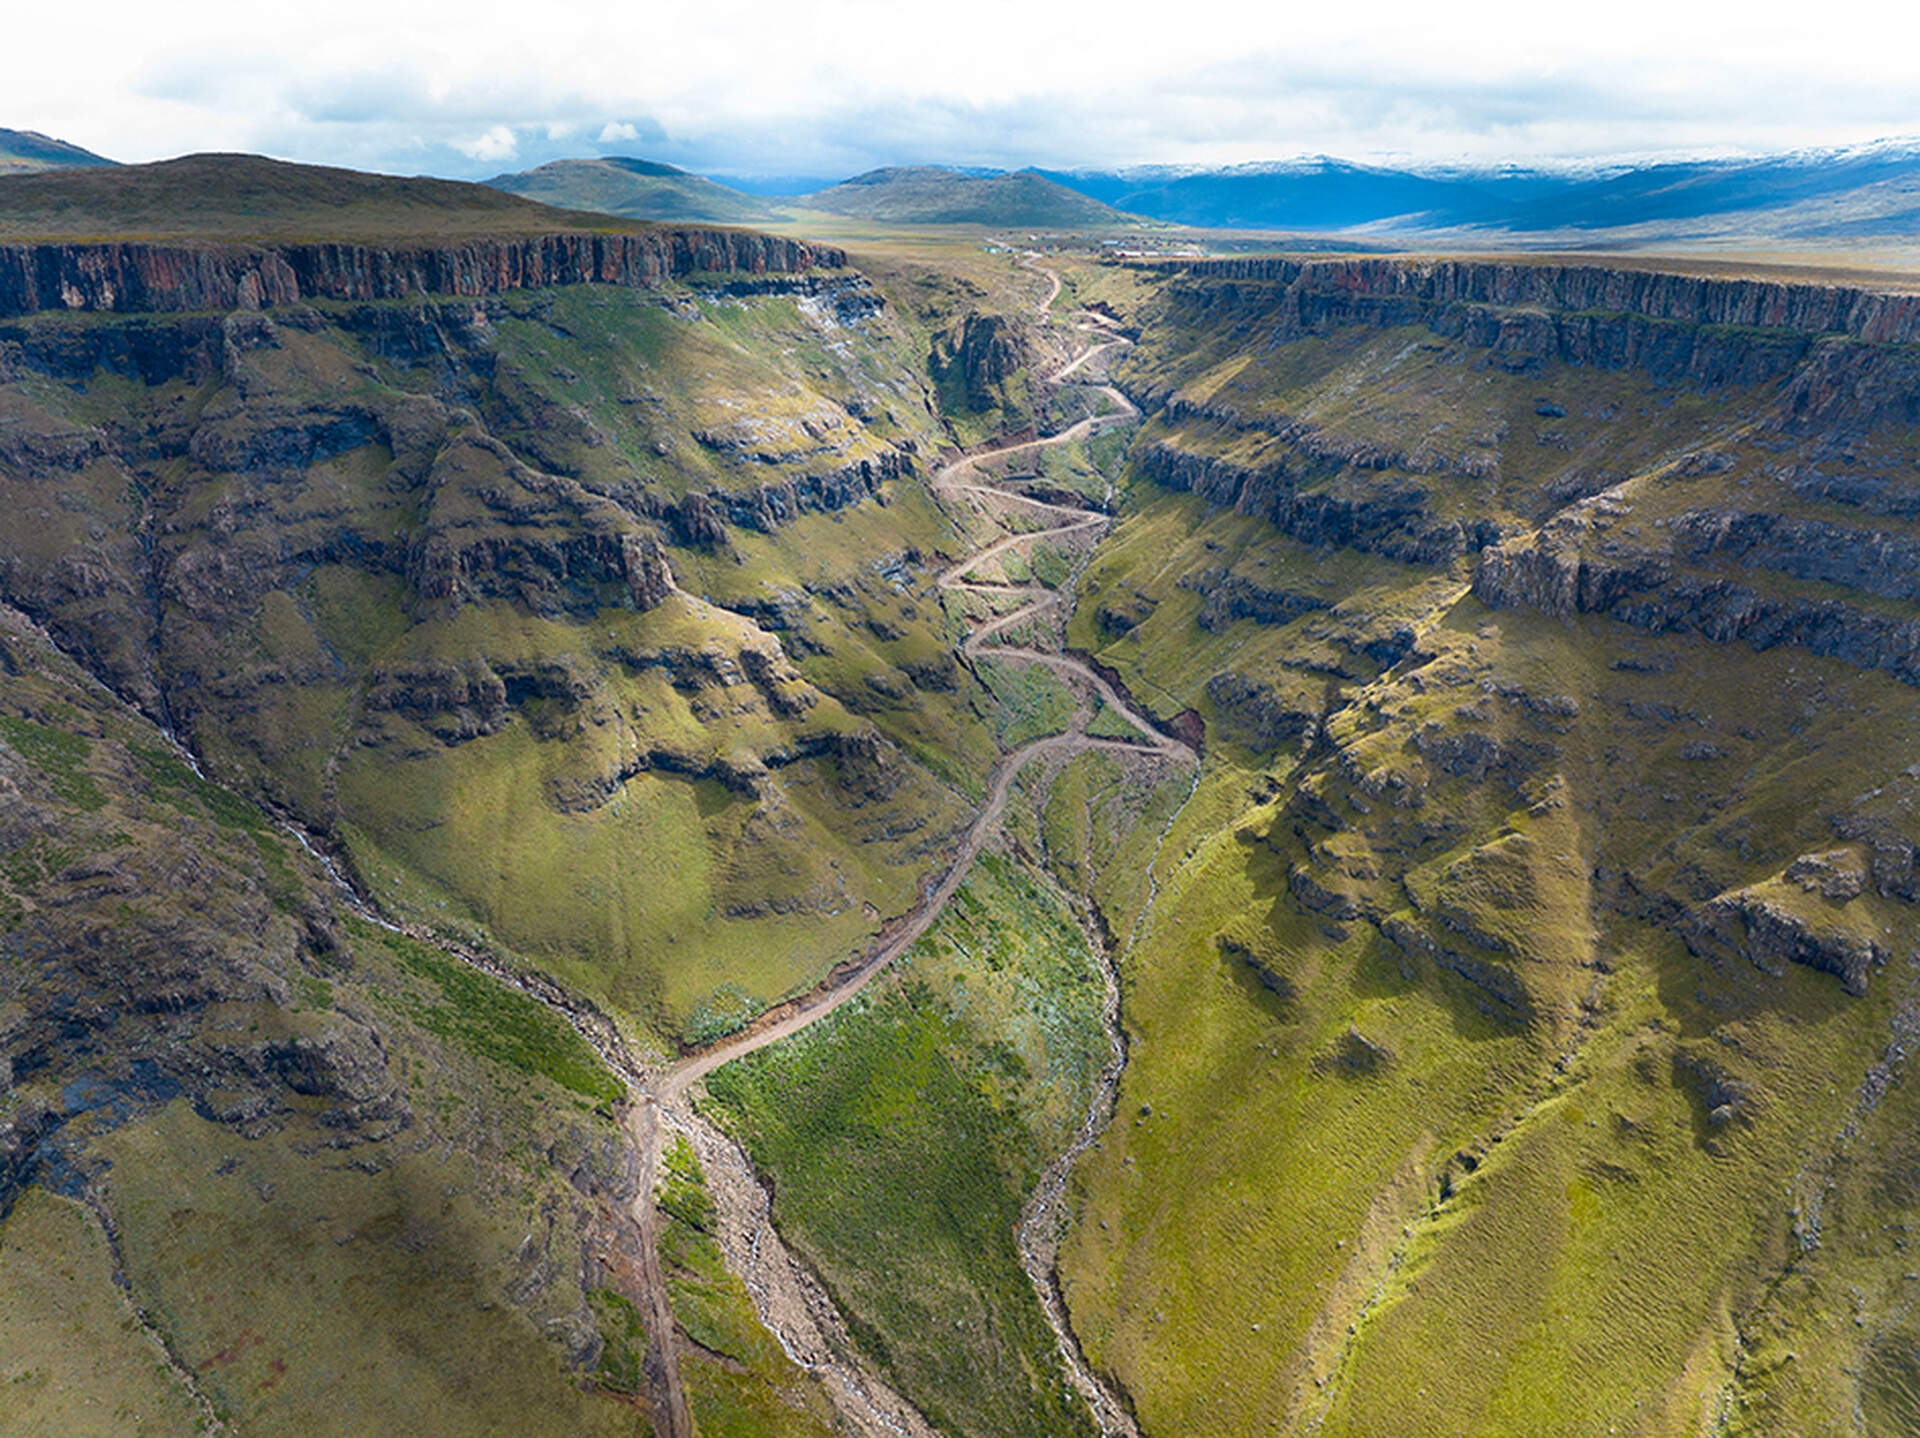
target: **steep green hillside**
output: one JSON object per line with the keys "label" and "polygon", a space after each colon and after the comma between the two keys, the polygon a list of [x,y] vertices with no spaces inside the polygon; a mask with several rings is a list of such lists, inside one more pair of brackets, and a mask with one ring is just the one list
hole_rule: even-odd
{"label": "steep green hillside", "polygon": [[[709,1083],[720,1112],[744,1133],[749,1154],[776,1182],[775,1218],[820,1269],[868,1350],[905,1384],[932,1422],[957,1434],[1087,1433],[1087,1415],[1059,1375],[1053,1340],[1010,1238],[1044,1159],[1063,1146],[1086,1109],[1103,1055],[1097,970],[1075,925],[1030,877],[989,855],[933,932],[901,963],[899,983],[869,1005],[852,1006],[786,1046],[721,1070]],[[874,1247],[885,1234],[884,1261]]]}
{"label": "steep green hillside", "polygon": [[772,208],[763,201],[668,165],[622,156],[553,161],[526,172],[499,175],[486,182],[490,187],[564,209],[599,212],[649,220],[754,224],[772,219]]}
{"label": "steep green hillside", "polygon": [[39,521],[7,531],[8,593],[53,626],[110,683],[187,739],[213,770],[333,838],[387,908],[469,935],[483,929],[668,1037],[698,1029],[708,1003],[762,1005],[812,982],[906,902],[965,814],[949,785],[978,786],[991,741],[966,721],[971,681],[948,654],[943,617],[918,597],[949,529],[914,478],[938,439],[908,342],[878,294],[857,277],[722,277],[696,290],[582,285],[463,301],[282,306],[263,313],[135,319],[32,317],[0,336],[15,364],[3,395],[8,501]]}
{"label": "steep green hillside", "polygon": [[[1015,715],[960,662],[931,578],[966,537],[924,489],[946,431],[932,407],[931,347],[956,317],[927,305],[899,318],[888,295],[942,282],[891,273],[884,289],[790,242],[661,230],[622,284],[559,264],[539,288],[464,265],[475,252],[318,248],[53,245],[24,250],[26,275],[119,264],[140,288],[91,292],[89,313],[53,311],[37,278],[1,297],[20,314],[0,327],[0,484],[25,523],[5,528],[4,584],[107,688],[84,689],[70,661],[14,644],[3,657],[0,763],[16,796],[4,842],[8,1042],[0,1142],[0,1263],[24,1295],[1,1319],[34,1425],[72,1428],[96,1397],[122,1415],[217,1417],[242,1432],[340,1427],[339,1403],[362,1429],[678,1432],[671,1372],[701,1432],[823,1432],[840,1422],[814,1376],[788,1361],[698,1219],[658,1239],[672,1314],[660,1329],[631,1209],[639,1197],[626,1087],[560,1013],[573,1012],[608,1051],[709,1042],[863,950],[944,863]],[[1036,1391],[1058,1390],[1049,1335],[1005,1236],[994,1301],[1012,1306]],[[475,287],[459,297],[311,299],[404,257],[414,276]],[[311,830],[403,935],[352,912],[277,821]],[[1000,260],[960,286],[982,315],[1024,306],[1040,281]],[[1019,1175],[1047,1157],[1077,1093],[1065,1079],[1044,1138],[1008,1157]],[[993,388],[993,413],[1018,426],[1031,391]],[[710,254],[750,259],[761,272],[701,270]],[[474,967],[539,976],[508,988]]]}
{"label": "steep green hillside", "polygon": [[360,919],[294,838],[254,805],[199,777],[154,725],[105,693],[10,608],[0,611],[0,1262],[0,1371],[9,1431],[189,1433],[216,1419],[246,1433],[383,1432],[423,1423],[438,1432],[487,1434],[514,1423],[614,1435],[648,1431],[631,1402],[593,1391],[588,1380],[604,1347],[582,1261],[621,1287],[620,1220],[634,1189],[611,1114],[625,1087],[574,1029],[536,1001],[438,950]]}
{"label": "steep green hillside", "polygon": [[[1222,265],[1113,288],[1143,340],[1120,374],[1151,416],[1133,447],[1127,518],[1087,572],[1073,634],[1167,712],[1191,705],[1208,725],[1209,776],[1176,833],[1147,938],[1125,979],[1133,1044],[1115,1128],[1081,1175],[1084,1213],[1062,1260],[1067,1293],[1090,1355],[1133,1394],[1146,1432],[1812,1432],[1845,1408],[1875,1415],[1866,1431],[1901,1432],[1911,1393],[1898,1357],[1906,1330],[1904,1063],[1917,1010],[1912,742],[1920,733],[1911,594],[1909,349],[1849,337],[1876,302],[1754,286],[1755,294],[1523,269]],[[1835,330],[1686,321],[1686,304],[1704,314],[1826,312]]]}
{"label": "steep green hillside", "polygon": [[796,199],[795,204],[806,209],[899,224],[960,224],[1024,228],[1075,229],[1137,223],[1126,215],[1030,171],[978,177],[936,166],[882,168]]}

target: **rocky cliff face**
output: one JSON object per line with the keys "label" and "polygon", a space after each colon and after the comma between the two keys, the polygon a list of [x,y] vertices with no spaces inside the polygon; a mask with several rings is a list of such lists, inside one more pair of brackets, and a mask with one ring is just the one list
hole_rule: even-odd
{"label": "rocky cliff face", "polygon": [[1200,262],[1170,273],[1152,315],[1189,349],[1206,335],[1217,352],[1256,356],[1213,371],[1158,345],[1153,327],[1122,379],[1155,420],[1133,450],[1139,471],[1159,483],[1263,519],[1305,545],[1337,545],[1423,566],[1472,559],[1474,594],[1493,608],[1527,607],[1560,616],[1599,612],[1654,633],[1685,632],[1764,649],[1786,644],[1912,680],[1920,671],[1920,620],[1903,608],[1920,600],[1920,493],[1905,449],[1920,416],[1920,364],[1907,346],[1920,334],[1920,297],[1843,286],[1720,279],[1588,266],[1460,261],[1270,260]]}
{"label": "rocky cliff face", "polygon": [[1009,380],[1032,360],[1032,338],[1021,322],[1003,314],[972,311],[957,326],[937,337],[931,364],[936,379],[957,381],[968,407],[977,410],[1006,406],[1005,386]]}
{"label": "rocky cliff face", "polygon": [[1408,480],[1358,493],[1304,492],[1286,460],[1255,466],[1185,450],[1176,443],[1158,442],[1137,447],[1134,457],[1142,472],[1168,489],[1191,491],[1214,504],[1266,520],[1290,537],[1309,545],[1338,544],[1413,563],[1444,564],[1498,537],[1498,525],[1487,521],[1472,526],[1434,516],[1427,507],[1428,489]]}
{"label": "rocky cliff face", "polygon": [[557,234],[521,239],[480,239],[453,244],[378,248],[362,245],[315,243],[265,247],[126,243],[0,245],[0,317],[16,317],[51,310],[138,312],[244,309],[294,304],[303,300],[384,301],[435,295],[474,298],[520,289],[589,284],[650,288],[693,274],[739,272],[755,275],[788,275],[846,264],[843,251],[745,230],[664,228],[631,234]]}
{"label": "rocky cliff face", "polygon": [[770,534],[804,514],[834,512],[878,495],[886,483],[913,476],[916,463],[911,449],[889,450],[876,459],[863,459],[828,473],[788,477],[744,489],[691,493],[676,501],[659,501],[649,506],[649,512],[666,522],[680,543],[711,546],[724,540],[728,524]]}
{"label": "rocky cliff face", "polygon": [[[1916,553],[1911,539],[1820,522],[1717,511],[1689,511],[1672,522],[1673,548],[1593,543],[1592,518],[1607,511],[1589,502],[1539,532],[1487,548],[1477,556],[1473,581],[1474,595],[1492,608],[1527,607],[1563,618],[1593,612],[1653,633],[1693,633],[1717,643],[1743,643],[1758,651],[1788,645],[1863,668],[1886,670],[1909,684],[1920,684],[1920,616],[1871,606],[1874,597],[1913,602],[1913,575],[1904,565]],[[1771,584],[1772,574],[1832,586],[1833,594],[1807,594]],[[1738,579],[1714,564],[1723,560],[1748,573]]]}
{"label": "rocky cliff face", "polygon": [[[406,254],[345,246],[175,253],[95,246],[97,285],[69,301],[114,313],[35,312],[0,321],[0,495],[27,523],[0,526],[0,592],[52,629],[63,646],[229,783],[339,843],[345,862],[421,872],[508,945],[572,950],[623,904],[630,914],[591,941],[622,1004],[671,1030],[714,984],[705,955],[738,942],[730,926],[788,924],[792,937],[768,943],[771,995],[816,979],[815,921],[836,957],[896,885],[916,882],[950,837],[952,801],[866,717],[914,712],[925,680],[945,714],[959,709],[956,670],[916,574],[943,533],[931,505],[891,503],[934,431],[924,405],[924,354],[859,275],[778,272],[840,256],[761,237],[662,230],[648,235],[491,242]],[[603,888],[527,872],[497,894],[498,811],[517,816],[505,839],[536,869],[573,845],[602,846]],[[662,885],[657,855],[676,843],[713,860],[713,873]],[[661,904],[691,906],[679,955],[657,957]],[[674,274],[711,269],[760,272],[678,285]],[[226,314],[124,311],[219,302]],[[281,1065],[303,1083],[320,1071],[296,1053]]]}
{"label": "rocky cliff face", "polygon": [[1405,261],[1392,259],[1295,260],[1277,258],[1201,261],[1183,267],[1186,274],[1209,280],[1234,280],[1284,286],[1300,299],[1302,315],[1344,313],[1367,322],[1422,320],[1452,306],[1488,306],[1564,313],[1627,314],[1682,324],[1781,330],[1803,336],[1839,334],[1877,344],[1920,343],[1920,295],[1896,294],[1854,286],[1714,278],[1623,267],[1464,260]]}

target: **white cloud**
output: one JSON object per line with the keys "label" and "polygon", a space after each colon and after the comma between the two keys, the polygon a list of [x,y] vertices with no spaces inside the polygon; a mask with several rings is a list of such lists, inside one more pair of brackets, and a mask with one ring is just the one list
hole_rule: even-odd
{"label": "white cloud", "polygon": [[[1859,0],[1775,8],[1738,0],[1615,0],[1604,12],[1518,0],[1378,0],[1366,7],[1217,0],[1203,12],[1183,13],[1159,0],[1105,0],[1098,6],[1034,6],[1030,0],[974,0],[959,24],[950,9],[876,0],[739,0],[734,5],[604,5],[603,0],[547,0],[540,26],[458,0],[334,0],[323,28],[297,7],[260,7],[255,0],[100,0],[90,15],[85,87],[58,66],[14,67],[0,124],[40,129],[121,159],[152,159],[193,149],[258,149],[296,159],[466,174],[608,145],[705,170],[833,174],[898,161],[1068,165],[1160,160],[1221,163],[1315,152],[1419,159],[1571,156],[1683,149],[1756,149],[1847,142],[1920,128],[1913,101],[1920,9]],[[9,45],[20,54],[64,52],[71,17],[42,5],[9,17]]]}
{"label": "white cloud", "polygon": [[518,139],[511,128],[498,123],[473,139],[454,142],[454,149],[476,161],[495,164],[512,158],[518,153]]}

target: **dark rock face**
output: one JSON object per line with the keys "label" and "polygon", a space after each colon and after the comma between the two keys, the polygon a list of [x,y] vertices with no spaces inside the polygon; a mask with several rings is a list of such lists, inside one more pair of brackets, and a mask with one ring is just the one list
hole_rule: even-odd
{"label": "dark rock face", "polygon": [[1020,323],[1006,315],[970,311],[959,326],[942,334],[936,341],[931,365],[937,378],[943,379],[955,373],[961,378],[969,407],[978,410],[996,407],[1004,402],[1002,387],[1017,371],[1031,362],[1031,344]]}
{"label": "dark rock face", "polygon": [[1259,585],[1243,576],[1236,576],[1219,567],[1209,567],[1197,577],[1182,577],[1181,585],[1206,597],[1197,622],[1212,633],[1244,617],[1266,625],[1283,625],[1307,613],[1326,607],[1322,599]]}
{"label": "dark rock face", "polygon": [[1464,979],[1516,1014],[1527,1015],[1533,1013],[1533,1005],[1523,982],[1511,969],[1465,950],[1458,943],[1441,941],[1420,924],[1402,915],[1390,915],[1380,923],[1381,934],[1406,955],[1424,957]]}
{"label": "dark rock face", "polygon": [[[1663,553],[1627,551],[1615,557],[1597,558],[1556,542],[1556,535],[1546,535],[1485,550],[1475,567],[1473,594],[1492,608],[1531,607],[1559,617],[1596,612],[1653,633],[1694,633],[1718,643],[1742,642],[1759,651],[1788,644],[1860,667],[1885,670],[1907,683],[1920,684],[1920,621],[1862,610],[1840,601],[1774,595],[1729,580],[1676,574],[1672,556]],[[1815,551],[1783,557],[1783,565],[1883,572],[1873,554],[1851,554],[1844,549],[1824,556]]]}
{"label": "dark rock face", "polygon": [[1340,922],[1350,922],[1363,916],[1363,909],[1356,896],[1324,884],[1310,865],[1302,863],[1294,865],[1288,876],[1289,889],[1304,907]]}
{"label": "dark rock face", "polygon": [[1753,1101],[1745,1086],[1733,1078],[1716,1058],[1695,1048],[1681,1047],[1676,1050],[1673,1061],[1676,1075],[1685,1079],[1696,1091],[1712,1125],[1722,1126],[1744,1115],[1751,1109]]}
{"label": "dark rock face", "polygon": [[334,1105],[320,1120],[329,1126],[370,1130],[369,1136],[384,1137],[405,1127],[410,1120],[410,1110],[390,1072],[384,1048],[375,1030],[348,1019],[338,1019],[325,1032],[265,1045],[256,1052],[261,1068],[297,1094],[331,1100]]}
{"label": "dark rock face", "polygon": [[1121,635],[1129,632],[1152,616],[1155,606],[1150,598],[1136,589],[1129,587],[1109,595],[1097,606],[1096,617],[1103,631],[1112,635]]}
{"label": "dark rock face", "polygon": [[1200,261],[1184,267],[1194,277],[1282,284],[1300,296],[1301,316],[1353,315],[1344,322],[1405,323],[1444,308],[1478,306],[1533,309],[1599,316],[1637,316],[1656,322],[1792,331],[1802,335],[1837,334],[1878,344],[1920,343],[1920,296],[1882,293],[1854,287],[1723,279],[1620,268],[1457,260],[1413,262],[1387,259],[1304,260],[1261,258]]}
{"label": "dark rock face", "polygon": [[1849,902],[1866,891],[1867,876],[1851,853],[1845,849],[1829,853],[1802,855],[1787,868],[1783,876],[1788,881],[1797,884],[1804,892],[1818,893],[1824,898],[1841,903]]}
{"label": "dark rock face", "polygon": [[1206,691],[1227,730],[1254,752],[1268,753],[1315,733],[1320,719],[1318,713],[1254,678],[1231,670],[1218,672],[1207,681]]}
{"label": "dark rock face", "polygon": [[1282,461],[1256,468],[1186,450],[1172,443],[1154,443],[1136,449],[1134,457],[1144,475],[1169,489],[1194,492],[1214,504],[1267,520],[1289,537],[1307,545],[1334,544],[1364,550],[1409,563],[1444,564],[1500,537],[1497,527],[1487,523],[1471,528],[1456,521],[1438,520],[1426,510],[1426,490],[1409,482],[1386,494],[1377,490],[1349,497],[1327,491],[1301,492],[1298,476]]}
{"label": "dark rock face", "polygon": [[1704,510],[1686,513],[1673,522],[1674,551],[1692,562],[1723,556],[1749,568],[1769,570],[1798,579],[1830,583],[1884,598],[1920,602],[1920,540],[1821,520],[1793,519],[1775,514]]}
{"label": "dark rock face", "polygon": [[1738,891],[1715,897],[1684,917],[1679,928],[1689,950],[1699,957],[1737,956],[1768,972],[1780,975],[1791,962],[1838,976],[1851,994],[1865,994],[1872,970],[1885,962],[1886,954],[1875,942],[1848,934],[1821,929],[1752,891]]}
{"label": "dark rock face", "polygon": [[246,309],[289,305],[312,299],[363,301],[404,299],[427,295],[479,297],[511,290],[592,283],[648,288],[694,273],[796,274],[815,267],[845,265],[841,251],[747,231],[673,228],[630,234],[556,234],[520,239],[479,239],[452,245],[384,248],[322,243],[271,246],[175,246],[133,243],[0,245],[0,318],[53,310],[132,312]]}
{"label": "dark rock face", "polygon": [[1495,777],[1515,788],[1554,756],[1552,746],[1493,735],[1479,729],[1451,730],[1431,722],[1414,733],[1414,749],[1440,773],[1478,786]]}
{"label": "dark rock face", "polygon": [[1538,541],[1515,541],[1483,551],[1474,569],[1474,595],[1492,608],[1530,607],[1563,618],[1579,613],[1612,612],[1624,599],[1658,587],[1672,578],[1673,566],[1668,556],[1652,552],[1638,553],[1616,559],[1598,560],[1554,543],[1545,534]]}
{"label": "dark rock face", "polygon": [[724,541],[728,524],[770,534],[803,514],[835,512],[878,495],[886,483],[911,476],[915,471],[914,457],[906,450],[889,450],[876,458],[860,460],[826,473],[788,477],[749,488],[691,493],[677,502],[648,505],[648,512],[666,521],[679,543],[710,546]]}

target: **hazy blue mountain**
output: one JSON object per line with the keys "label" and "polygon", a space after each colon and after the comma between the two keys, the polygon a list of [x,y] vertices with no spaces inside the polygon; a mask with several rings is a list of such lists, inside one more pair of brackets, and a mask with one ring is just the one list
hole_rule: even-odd
{"label": "hazy blue mountain", "polygon": [[1877,145],[1752,158],[1702,159],[1603,169],[1552,172],[1505,167],[1496,169],[1404,170],[1355,164],[1327,157],[1209,169],[1152,166],[1116,171],[1052,171],[1048,177],[1093,199],[1149,218],[1202,227],[1323,231],[1367,227],[1412,231],[1469,228],[1528,234],[1647,227],[1709,231],[1748,230],[1785,237],[1854,234],[1905,234],[1920,230],[1920,144],[1886,141]]}

